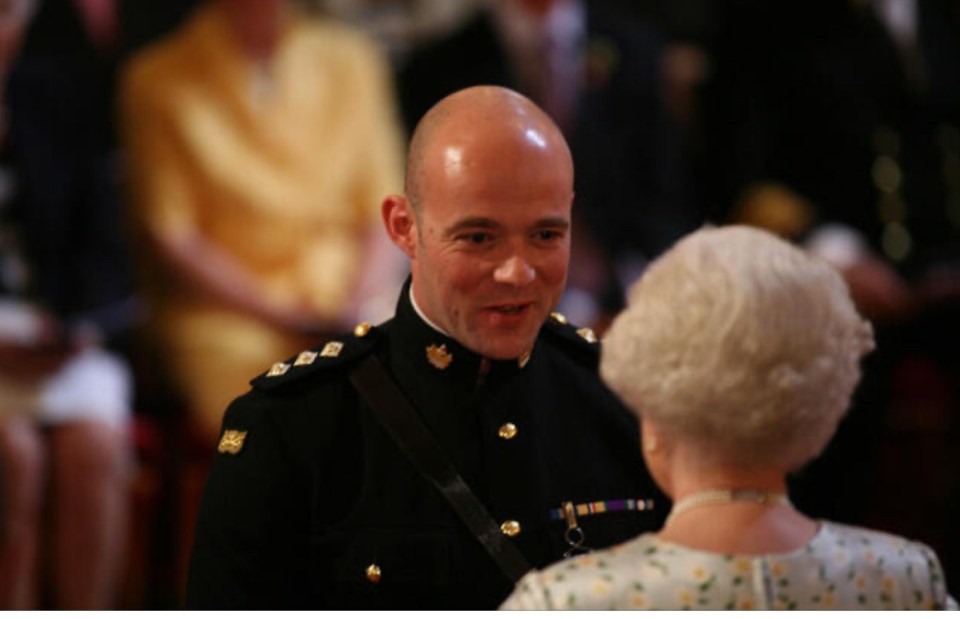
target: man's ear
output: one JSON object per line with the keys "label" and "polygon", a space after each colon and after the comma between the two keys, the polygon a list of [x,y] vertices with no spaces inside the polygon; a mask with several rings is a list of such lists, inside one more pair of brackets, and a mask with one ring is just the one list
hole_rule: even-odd
{"label": "man's ear", "polygon": [[387,232],[393,243],[411,259],[415,258],[417,243],[416,219],[411,206],[407,198],[400,195],[389,195],[384,200],[381,207],[383,221]]}

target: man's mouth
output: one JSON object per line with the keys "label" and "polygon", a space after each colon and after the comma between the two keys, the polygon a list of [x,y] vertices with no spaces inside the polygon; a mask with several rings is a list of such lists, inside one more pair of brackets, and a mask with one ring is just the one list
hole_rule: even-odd
{"label": "man's mouth", "polygon": [[523,304],[519,305],[515,305],[497,306],[493,308],[493,310],[501,313],[510,314],[514,314],[518,313],[522,311],[530,305],[528,304]]}

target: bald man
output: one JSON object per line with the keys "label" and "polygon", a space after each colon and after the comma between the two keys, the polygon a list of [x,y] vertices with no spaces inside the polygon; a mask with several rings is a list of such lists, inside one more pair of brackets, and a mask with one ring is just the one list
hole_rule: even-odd
{"label": "bald man", "polygon": [[[386,196],[381,209],[388,235],[410,259],[411,273],[392,319],[376,327],[361,323],[352,333],[274,365],[228,408],[197,526],[186,603],[193,608],[496,608],[514,586],[501,556],[508,545],[537,568],[573,553],[604,547],[660,525],[665,506],[643,466],[636,423],[597,378],[598,345],[590,330],[575,328],[553,310],[565,286],[569,254],[573,172],[570,153],[556,125],[529,100],[505,88],[475,87],[449,95],[424,116],[411,141],[404,195]],[[493,536],[473,531],[432,481],[412,459],[425,452],[418,441],[395,440],[380,420],[383,406],[415,417],[489,517]],[[398,393],[354,381],[375,358]],[[368,396],[388,403],[368,405]]]}

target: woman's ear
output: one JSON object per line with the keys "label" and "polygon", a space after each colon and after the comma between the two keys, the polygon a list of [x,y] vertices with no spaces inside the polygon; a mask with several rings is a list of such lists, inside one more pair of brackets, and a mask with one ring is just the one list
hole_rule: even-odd
{"label": "woman's ear", "polygon": [[416,217],[407,198],[400,195],[389,195],[384,199],[381,209],[382,216],[386,230],[393,243],[412,260],[416,257],[417,237]]}
{"label": "woman's ear", "polygon": [[656,435],[649,435],[644,438],[644,450],[649,453],[653,453],[657,452],[659,448],[659,444],[658,439]]}
{"label": "woman's ear", "polygon": [[671,451],[671,444],[669,432],[663,430],[645,417],[641,417],[641,435],[643,450],[648,453],[655,454],[663,454]]}
{"label": "woman's ear", "polygon": [[641,416],[641,436],[643,455],[648,471],[655,482],[668,496],[672,496],[672,472],[670,463],[672,449],[669,434],[660,430],[645,417]]}
{"label": "woman's ear", "polygon": [[652,424],[646,421],[646,419],[641,419],[641,434],[643,449],[646,453],[651,454],[657,453],[663,447],[660,439],[659,432]]}

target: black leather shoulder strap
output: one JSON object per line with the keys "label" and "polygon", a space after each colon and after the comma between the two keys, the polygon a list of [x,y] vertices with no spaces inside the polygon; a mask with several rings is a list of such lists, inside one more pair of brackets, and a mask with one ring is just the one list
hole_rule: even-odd
{"label": "black leather shoulder strap", "polygon": [[519,551],[502,532],[480,500],[475,496],[438,445],[429,430],[407,401],[397,385],[374,355],[368,355],[350,373],[351,381],[405,455],[409,458],[421,474],[441,492],[463,522],[483,546],[507,577],[516,582],[532,568]]}

